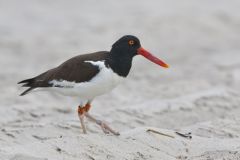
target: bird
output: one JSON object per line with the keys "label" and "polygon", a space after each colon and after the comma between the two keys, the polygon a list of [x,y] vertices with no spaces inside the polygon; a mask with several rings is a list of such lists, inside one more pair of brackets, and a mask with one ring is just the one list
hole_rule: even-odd
{"label": "bird", "polygon": [[132,61],[135,56],[141,55],[152,62],[162,67],[167,68],[169,67],[169,65],[152,54],[141,46],[140,40],[136,36],[130,35],[125,35],[116,41],[112,46],[110,51],[100,51],[86,54],[78,55],[64,62],[58,66],[47,71],[32,78],[26,79],[17,83],[22,85],[22,87],[30,87],[20,94],[20,96],[24,96],[34,90],[46,91],[55,92],[60,94],[66,96],[72,97],[77,99],[79,103],[77,110],[78,115],[83,133],[86,134],[87,132],[84,121],[85,121],[85,117],[94,122],[101,127],[104,133],[108,134],[110,133],[114,135],[120,135],[120,133],[111,128],[106,122],[101,120],[97,119],[89,113],[91,106],[92,101],[98,96],[105,94],[113,89],[125,79],[128,75],[132,66]]}

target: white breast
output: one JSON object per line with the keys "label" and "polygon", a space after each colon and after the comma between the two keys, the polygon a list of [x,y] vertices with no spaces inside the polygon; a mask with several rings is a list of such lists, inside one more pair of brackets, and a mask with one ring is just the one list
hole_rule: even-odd
{"label": "white breast", "polygon": [[107,68],[104,64],[104,61],[95,61],[97,62],[91,61],[85,61],[85,63],[90,63],[94,65],[99,67],[99,73],[89,81],[85,82],[78,83],[74,82],[70,82],[65,80],[58,81],[60,80],[53,80],[48,83],[54,84],[52,85],[55,86],[61,86],[64,88],[56,87],[50,87],[49,89],[57,92],[63,95],[75,97],[80,97],[78,98],[82,101],[86,101],[91,100],[97,96],[101,95],[107,92],[108,92],[117,86],[124,78],[120,76],[113,72],[111,68]]}

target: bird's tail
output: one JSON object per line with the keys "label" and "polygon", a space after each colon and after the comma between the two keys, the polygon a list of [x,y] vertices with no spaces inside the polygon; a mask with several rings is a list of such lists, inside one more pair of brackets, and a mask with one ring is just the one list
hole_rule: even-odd
{"label": "bird's tail", "polygon": [[22,93],[21,92],[20,96],[24,96],[25,95],[30,91],[36,88],[36,87],[33,86],[33,84],[35,80],[35,78],[32,78],[28,79],[18,82],[18,84],[22,84],[23,83],[22,87],[31,87],[29,88]]}

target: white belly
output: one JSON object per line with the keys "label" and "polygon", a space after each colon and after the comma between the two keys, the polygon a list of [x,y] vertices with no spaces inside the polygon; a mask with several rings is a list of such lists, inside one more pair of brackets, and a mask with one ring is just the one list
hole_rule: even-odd
{"label": "white belly", "polygon": [[94,99],[95,97],[103,94],[110,91],[118,85],[124,78],[120,76],[115,73],[109,68],[105,67],[104,62],[102,61],[96,61],[98,62],[90,61],[86,61],[86,63],[90,63],[99,67],[100,70],[98,74],[89,81],[85,82],[78,83],[74,82],[70,82],[65,80],[61,81],[54,80],[49,83],[51,83],[55,86],[64,86],[64,88],[57,87],[51,87],[47,89],[49,90],[56,91],[56,92],[66,96],[77,97],[82,101],[90,101]]}

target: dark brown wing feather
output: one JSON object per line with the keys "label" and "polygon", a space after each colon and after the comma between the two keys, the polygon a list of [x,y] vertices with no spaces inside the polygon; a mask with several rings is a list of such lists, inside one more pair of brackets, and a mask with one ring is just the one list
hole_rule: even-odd
{"label": "dark brown wing feather", "polygon": [[80,55],[72,58],[66,61],[59,66],[55,68],[49,70],[41,74],[40,75],[30,79],[24,80],[18,83],[24,83],[23,87],[30,87],[27,91],[27,92],[23,92],[21,95],[25,95],[26,93],[31,90],[35,88],[42,87],[52,87],[52,84],[49,84],[50,81],[55,80],[64,80],[72,82],[74,81],[80,83],[78,82],[83,82],[91,80],[99,71],[98,67],[91,64],[92,63],[87,63],[84,61],[98,61],[105,60],[109,53],[110,52],[104,51],[99,51],[101,52],[97,52],[89,54]]}

